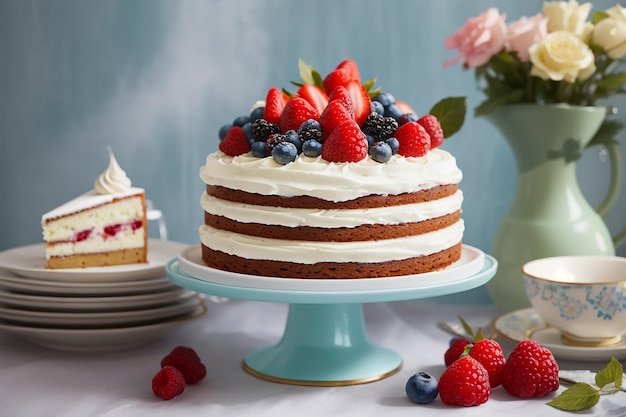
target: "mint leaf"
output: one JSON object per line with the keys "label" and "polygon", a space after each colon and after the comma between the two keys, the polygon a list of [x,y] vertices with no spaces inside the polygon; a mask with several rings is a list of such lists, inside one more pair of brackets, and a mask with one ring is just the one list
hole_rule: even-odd
{"label": "mint leaf", "polygon": [[470,325],[460,316],[459,315],[459,319],[464,330],[471,340],[474,340],[474,332]]}
{"label": "mint leaf", "polygon": [[432,107],[429,113],[437,117],[444,133],[444,138],[448,138],[461,129],[464,122],[467,109],[465,97],[449,97],[441,100]]}
{"label": "mint leaf", "polygon": [[600,398],[599,392],[590,385],[583,382],[577,382],[559,395],[549,402],[547,404],[555,408],[566,411],[576,411],[588,409],[597,404]]}
{"label": "mint leaf", "polygon": [[300,77],[304,84],[315,84],[313,73],[315,71],[313,67],[301,59],[298,60],[298,65]]}
{"label": "mint leaf", "polygon": [[607,366],[599,371],[598,372],[595,377],[595,382],[598,387],[602,388],[610,383],[614,383],[616,388],[620,387],[622,383],[623,373],[623,369],[621,363],[614,357],[612,357]]}

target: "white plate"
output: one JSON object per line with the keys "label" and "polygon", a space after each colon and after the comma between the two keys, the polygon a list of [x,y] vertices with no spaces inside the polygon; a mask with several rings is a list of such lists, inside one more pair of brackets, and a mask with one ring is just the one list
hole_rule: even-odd
{"label": "white plate", "polygon": [[581,347],[566,345],[561,340],[560,333],[555,329],[546,325],[535,310],[531,308],[527,308],[503,314],[494,320],[493,325],[494,330],[500,335],[514,342],[518,342],[525,339],[530,339],[535,340],[545,347],[549,349],[556,358],[563,359],[583,361],[609,361],[612,356],[619,360],[626,359],[626,334],[623,339],[621,345],[608,347]]}
{"label": "white plate", "polygon": [[196,293],[178,287],[168,290],[154,293],[124,296],[84,297],[47,296],[13,293],[0,290],[0,305],[29,310],[67,312],[81,311],[98,312],[126,311],[152,307],[164,306],[176,303],[191,297]]}
{"label": "white plate", "polygon": [[0,319],[8,322],[26,325],[35,325],[43,327],[68,328],[97,328],[131,326],[141,325],[170,319],[187,314],[204,302],[197,296],[190,298],[169,306],[129,311],[88,313],[82,312],[48,312],[23,310],[11,308],[0,308]]}
{"label": "white plate", "polygon": [[59,282],[29,278],[14,275],[9,272],[0,271],[0,287],[17,292],[31,294],[64,295],[68,296],[77,295],[97,295],[101,296],[110,295],[127,295],[151,293],[168,289],[178,288],[169,281],[165,275],[156,278],[136,281],[120,282]]}
{"label": "white plate", "polygon": [[207,267],[201,256],[201,248],[199,245],[184,249],[179,256],[180,271],[204,281],[238,287],[252,287],[259,289],[290,291],[376,291],[390,289],[412,288],[444,283],[458,280],[460,275],[465,276],[470,276],[479,272],[484,264],[484,252],[470,246],[463,245],[461,259],[443,270],[433,272],[397,277],[354,279],[299,279],[255,276],[229,272]]}
{"label": "white plate", "polygon": [[59,350],[77,352],[101,352],[123,350],[141,347],[157,341],[169,330],[174,327],[182,325],[201,316],[207,311],[204,304],[196,307],[187,314],[178,318],[147,325],[100,329],[74,329],[35,327],[15,325],[0,321],[0,329],[9,332],[25,339],[34,344]]}
{"label": "white plate", "polygon": [[148,279],[163,274],[165,264],[179,253],[186,245],[179,243],[154,239],[150,239],[148,243],[148,264],[133,264],[103,267],[74,268],[62,269],[47,269],[45,257],[45,243],[37,244],[15,248],[0,252],[0,268],[6,269],[18,275],[31,278],[68,282],[84,281],[88,280],[92,282],[107,282],[137,280]]}

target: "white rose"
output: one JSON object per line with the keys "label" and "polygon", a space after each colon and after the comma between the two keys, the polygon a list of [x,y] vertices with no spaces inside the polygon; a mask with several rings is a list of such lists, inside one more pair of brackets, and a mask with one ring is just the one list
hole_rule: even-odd
{"label": "white rose", "polygon": [[543,41],[532,46],[529,50],[530,56],[530,60],[533,65],[531,71],[531,75],[540,77],[545,80],[550,80],[559,81],[564,80],[573,84],[576,80],[584,80],[590,77],[596,70],[593,53],[587,44],[571,32],[561,30],[548,34]]}
{"label": "white rose", "polygon": [[570,32],[583,39],[589,35],[592,25],[587,20],[592,7],[592,3],[585,3],[580,5],[574,0],[567,2],[563,1],[545,2],[543,6],[543,13],[548,19],[548,32],[554,32],[564,30]]}
{"label": "white rose", "polygon": [[608,16],[611,18],[621,21],[626,22],[626,9],[621,6],[619,4],[615,6],[604,11],[608,14]]}
{"label": "white rose", "polygon": [[596,24],[592,37],[592,42],[597,45],[603,48],[611,59],[619,59],[625,55],[626,55],[626,19],[620,20],[610,17],[602,20]]}

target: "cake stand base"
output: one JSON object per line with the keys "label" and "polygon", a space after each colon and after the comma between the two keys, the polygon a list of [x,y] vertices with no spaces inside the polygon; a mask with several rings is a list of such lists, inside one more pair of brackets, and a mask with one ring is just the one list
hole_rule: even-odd
{"label": "cake stand base", "polygon": [[498,261],[475,248],[464,245],[461,260],[442,271],[409,276],[352,280],[315,280],[263,277],[232,273],[207,267],[202,260],[200,246],[189,247],[166,265],[166,274],[173,283],[190,290],[221,297],[270,302],[289,303],[289,310],[284,332],[279,342],[273,345],[257,349],[244,358],[243,367],[250,374],[265,380],[288,384],[314,386],[334,386],[353,385],[373,382],[394,374],[400,369],[403,359],[396,353],[371,343],[366,334],[362,303],[383,302],[420,299],[465,291],[485,284],[495,273]]}
{"label": "cake stand base", "polygon": [[256,350],[245,358],[243,368],[249,373],[257,377],[274,382],[297,385],[316,386],[339,386],[360,384],[373,382],[394,374],[401,368],[402,358],[394,352],[371,344],[366,334],[361,303],[348,304],[290,304],[288,318],[282,338],[278,344]]}

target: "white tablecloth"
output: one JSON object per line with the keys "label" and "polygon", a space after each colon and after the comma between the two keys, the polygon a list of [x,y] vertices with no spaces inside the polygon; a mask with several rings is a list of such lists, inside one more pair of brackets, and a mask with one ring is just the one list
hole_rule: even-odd
{"label": "white tablecloth", "polygon": [[[545,403],[555,396],[523,400],[512,397],[500,386],[494,390],[489,401],[479,407],[463,408],[443,405],[438,398],[430,405],[414,405],[405,396],[404,388],[406,380],[416,371],[424,370],[439,376],[444,370],[442,358],[451,337],[437,328],[436,323],[443,320],[456,321],[459,314],[473,325],[487,324],[500,313],[492,306],[459,306],[435,304],[425,301],[365,304],[363,308],[368,333],[372,341],[399,353],[404,359],[402,369],[398,373],[383,380],[368,384],[340,387],[307,387],[279,384],[258,379],[246,373],[241,367],[243,358],[254,349],[278,342],[282,333],[287,313],[287,305],[235,300],[219,304],[207,302],[209,309],[205,316],[170,332],[159,342],[136,350],[108,353],[73,353],[51,350],[30,344],[8,333],[0,332],[0,415],[8,417],[33,417],[148,416],[152,417],[243,416],[369,416],[373,415],[396,416],[436,415],[440,417],[453,416],[568,416],[565,412],[554,409]],[[158,370],[161,358],[177,345],[187,345],[197,350],[208,370],[207,378],[197,385],[188,386],[183,394],[170,401],[159,400],[151,391],[151,379]],[[626,417],[626,393],[602,397],[600,402],[584,416]],[[605,363],[560,361],[561,369],[599,370]],[[512,344],[502,341],[506,354],[512,348]]]}

